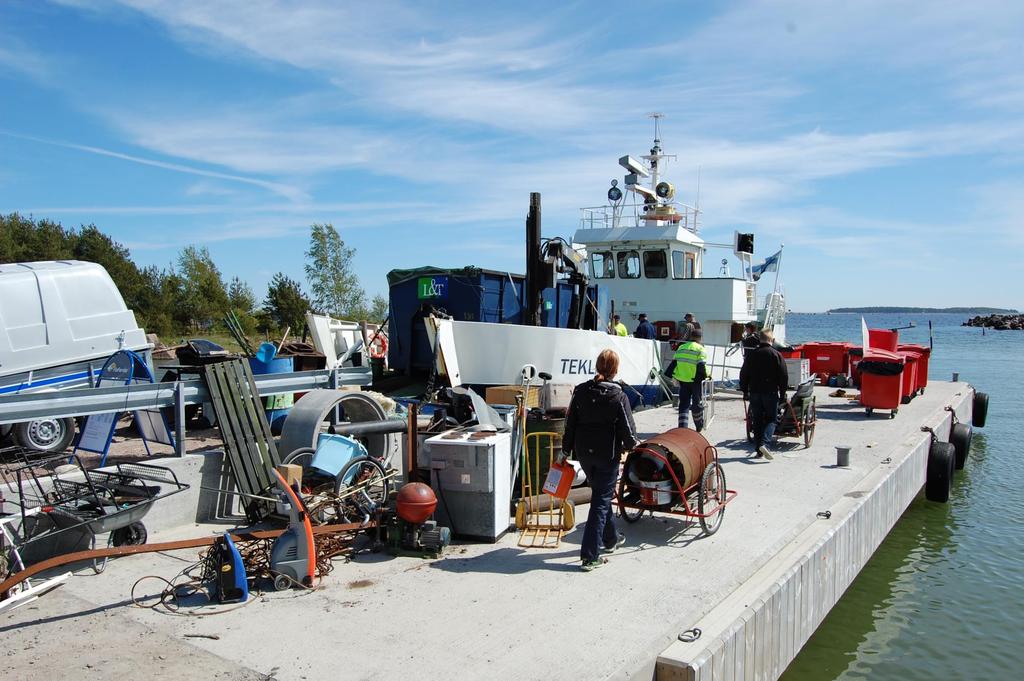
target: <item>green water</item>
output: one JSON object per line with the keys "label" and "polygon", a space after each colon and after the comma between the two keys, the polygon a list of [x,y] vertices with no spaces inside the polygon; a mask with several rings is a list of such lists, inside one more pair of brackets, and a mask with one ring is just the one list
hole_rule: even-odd
{"label": "green water", "polygon": [[[930,369],[930,379],[948,380],[953,371],[991,397],[987,426],[976,431],[966,468],[959,472],[950,501],[944,505],[916,499],[852,585],[781,678],[785,681],[817,681],[871,679],[909,681],[939,679],[1024,679],[1024,495],[1024,411],[1020,390],[1024,383],[1024,332],[989,332],[959,326],[965,315],[870,315],[868,324],[885,329],[915,320],[918,328],[900,332],[902,342],[928,342],[927,321],[933,319],[935,346]],[[791,315],[787,320],[789,340],[859,340],[859,315]]]}

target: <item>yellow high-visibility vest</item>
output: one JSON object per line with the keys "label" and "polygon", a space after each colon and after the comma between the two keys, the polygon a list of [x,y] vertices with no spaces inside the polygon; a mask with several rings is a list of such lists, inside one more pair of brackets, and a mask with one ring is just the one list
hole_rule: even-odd
{"label": "yellow high-visibility vest", "polygon": [[673,373],[673,377],[680,382],[693,382],[696,376],[697,366],[700,362],[706,362],[707,355],[705,349],[700,343],[693,341],[689,341],[679,345],[677,348],[673,358],[676,363],[675,369]]}
{"label": "yellow high-visibility vest", "polygon": [[616,324],[613,328],[615,335],[622,336],[629,336],[628,331],[625,325],[621,321]]}

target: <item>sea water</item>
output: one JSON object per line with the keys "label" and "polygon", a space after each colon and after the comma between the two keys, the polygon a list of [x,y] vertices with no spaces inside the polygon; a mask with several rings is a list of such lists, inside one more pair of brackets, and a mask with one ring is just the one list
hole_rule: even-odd
{"label": "sea water", "polygon": [[[987,426],[976,430],[966,469],[958,472],[948,504],[929,503],[919,494],[849,589],[783,675],[782,681],[821,681],[856,679],[907,681],[942,679],[1024,679],[1024,408],[1024,331],[990,331],[960,326],[970,315],[928,314],[866,314],[870,328],[892,328],[915,322],[915,328],[900,331],[900,342],[929,344],[928,320],[932,320],[934,346],[929,372],[931,380],[949,380],[954,372],[990,397]],[[790,314],[787,318],[787,340],[792,343],[810,340],[848,340],[860,344],[861,316],[854,314]]]}

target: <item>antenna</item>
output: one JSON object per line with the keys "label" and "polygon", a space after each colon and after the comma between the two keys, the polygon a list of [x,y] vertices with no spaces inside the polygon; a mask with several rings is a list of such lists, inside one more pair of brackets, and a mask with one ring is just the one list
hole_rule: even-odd
{"label": "antenna", "polygon": [[664,118],[665,114],[658,112],[652,112],[647,114],[648,117],[654,119],[655,127],[655,132],[654,141],[655,145],[660,145],[660,119]]}

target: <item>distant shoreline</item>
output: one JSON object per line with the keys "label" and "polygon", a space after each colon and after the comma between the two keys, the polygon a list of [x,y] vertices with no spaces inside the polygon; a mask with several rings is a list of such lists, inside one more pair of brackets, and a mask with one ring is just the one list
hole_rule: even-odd
{"label": "distant shoreline", "polygon": [[829,309],[827,313],[944,313],[955,314],[1019,314],[1018,310],[1014,309],[983,307],[956,307],[940,308],[918,307],[891,307],[880,306],[876,307],[848,307]]}

